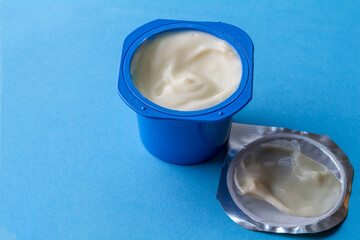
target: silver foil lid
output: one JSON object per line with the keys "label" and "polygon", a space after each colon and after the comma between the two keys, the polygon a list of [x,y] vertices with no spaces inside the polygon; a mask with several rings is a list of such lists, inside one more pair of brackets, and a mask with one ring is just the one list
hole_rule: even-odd
{"label": "silver foil lid", "polygon": [[[228,216],[239,225],[249,230],[280,233],[300,234],[307,233],[315,233],[327,230],[335,226],[343,221],[347,214],[353,174],[353,168],[344,152],[327,136],[304,132],[296,131],[284,128],[248,125],[233,123],[229,141],[229,147],[222,170],[217,195],[217,199]],[[322,216],[309,218],[293,216],[280,211],[265,201],[260,200],[241,194],[234,182],[234,173],[235,169],[243,159],[242,156],[250,149],[261,144],[270,142],[275,140],[279,140],[292,142],[296,142],[296,146],[301,153],[325,165],[340,181],[342,185],[342,192],[338,202],[331,211]]]}

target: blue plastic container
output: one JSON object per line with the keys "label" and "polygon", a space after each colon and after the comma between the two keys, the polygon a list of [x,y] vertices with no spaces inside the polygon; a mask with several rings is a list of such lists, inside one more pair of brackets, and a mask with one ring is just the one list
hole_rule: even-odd
{"label": "blue plastic container", "polygon": [[[231,117],[245,106],[251,99],[252,90],[253,56],[253,45],[249,36],[242,30],[234,26],[219,22],[203,22],[168,20],[155,20],[140,27],[128,35],[123,44],[118,83],[118,91],[121,97],[138,115],[138,123],[142,142],[148,151],[156,157],[164,161],[176,164],[194,164],[202,162],[214,156],[226,145],[229,135],[231,127]],[[171,31],[180,31],[183,30],[193,30],[202,31],[213,35],[226,41],[236,50],[240,57],[243,69],[242,76],[238,89],[227,99],[219,104],[206,109],[195,111],[179,111],[164,108],[150,101],[139,92],[134,85],[130,73],[130,65],[133,54],[145,39],[152,38],[158,34]]]}

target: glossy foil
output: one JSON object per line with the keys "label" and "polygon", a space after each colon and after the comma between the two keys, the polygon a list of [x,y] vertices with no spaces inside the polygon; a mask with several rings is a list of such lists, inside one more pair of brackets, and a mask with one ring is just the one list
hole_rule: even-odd
{"label": "glossy foil", "polygon": [[[350,195],[353,175],[353,169],[345,153],[327,136],[275,127],[248,125],[233,123],[229,141],[229,149],[225,158],[217,194],[217,199],[228,216],[239,225],[249,230],[282,233],[298,234],[307,233],[314,233],[327,230],[341,223],[346,217],[348,210],[348,203]],[[342,185],[342,191],[338,203],[327,213],[319,217],[306,218],[290,215],[282,212],[267,202],[243,195],[237,188],[234,181],[234,170],[242,160],[242,156],[251,152],[254,147],[264,143],[270,142],[278,139],[288,141],[296,141],[300,151],[307,156],[325,165],[340,181]]]}

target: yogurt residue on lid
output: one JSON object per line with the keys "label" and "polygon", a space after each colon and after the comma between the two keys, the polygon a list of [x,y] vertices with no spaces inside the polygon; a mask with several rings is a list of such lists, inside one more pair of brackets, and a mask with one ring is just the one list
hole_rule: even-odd
{"label": "yogurt residue on lid", "polygon": [[268,202],[279,210],[292,215],[303,217],[316,217],[324,215],[334,207],[340,198],[341,190],[341,183],[329,169],[324,165],[306,156],[298,151],[282,147],[263,144],[257,149],[256,153],[247,155],[236,169],[234,178],[236,185],[242,193]]}
{"label": "yogurt residue on lid", "polygon": [[205,109],[216,105],[222,102],[233,94],[238,89],[242,74],[242,66],[240,58],[236,51],[226,41],[207,33],[199,31],[178,31],[180,32],[163,33],[153,39],[146,40],[136,51],[131,62],[130,71],[134,85],[143,96],[156,104],[169,109],[184,111],[191,111]]}

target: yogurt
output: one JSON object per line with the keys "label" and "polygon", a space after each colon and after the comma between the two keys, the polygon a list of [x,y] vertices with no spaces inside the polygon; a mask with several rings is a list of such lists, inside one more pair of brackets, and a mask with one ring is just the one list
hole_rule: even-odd
{"label": "yogurt", "polygon": [[277,146],[265,145],[261,145],[255,154],[247,156],[236,169],[234,178],[237,187],[244,195],[248,195],[268,202],[278,209],[289,214],[302,217],[316,217],[324,215],[332,209],[339,200],[341,192],[341,183],[327,167],[297,151]]}
{"label": "yogurt", "polygon": [[165,108],[183,111],[194,111],[208,108],[216,105],[222,102],[233,94],[239,86],[242,74],[242,66],[240,58],[236,51],[226,41],[205,32],[189,30],[161,34],[153,39],[146,40],[138,49],[135,53],[131,62],[130,71],[134,85],[141,94],[152,102]]}

